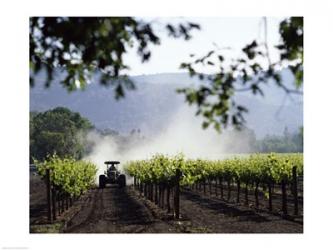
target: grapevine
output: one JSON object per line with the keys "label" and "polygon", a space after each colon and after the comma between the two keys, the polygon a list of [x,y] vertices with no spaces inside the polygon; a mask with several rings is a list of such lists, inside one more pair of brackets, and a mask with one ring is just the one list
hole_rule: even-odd
{"label": "grapevine", "polygon": [[40,161],[35,161],[38,171],[41,176],[45,176],[47,168],[51,171],[50,178],[51,183],[58,189],[74,197],[78,197],[89,189],[94,183],[97,170],[96,166],[90,162],[84,161],[77,161],[72,158],[66,158],[62,159],[56,155],[48,157],[45,161],[39,162]]}

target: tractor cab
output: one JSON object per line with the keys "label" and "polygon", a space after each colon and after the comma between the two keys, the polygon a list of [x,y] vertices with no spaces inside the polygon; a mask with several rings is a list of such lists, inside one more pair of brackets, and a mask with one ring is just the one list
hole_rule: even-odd
{"label": "tractor cab", "polygon": [[104,172],[105,174],[108,178],[113,180],[114,181],[117,179],[120,174],[121,173],[117,170],[116,165],[120,164],[120,162],[118,161],[106,161],[105,163],[107,167],[107,170]]}
{"label": "tractor cab", "polygon": [[104,188],[105,187],[107,183],[112,184],[118,184],[119,187],[125,187],[126,185],[126,177],[125,175],[120,173],[116,166],[121,163],[118,161],[107,161],[103,162],[106,164],[106,170],[103,175],[100,175],[99,178],[99,186],[100,188]]}

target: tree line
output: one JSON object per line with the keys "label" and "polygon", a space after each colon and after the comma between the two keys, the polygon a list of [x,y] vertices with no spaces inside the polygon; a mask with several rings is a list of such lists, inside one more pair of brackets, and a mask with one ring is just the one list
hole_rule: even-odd
{"label": "tree line", "polygon": [[[72,157],[78,160],[91,151],[94,146],[92,142],[87,139],[88,132],[93,131],[103,137],[107,136],[112,137],[119,147],[119,150],[126,150],[138,142],[143,143],[148,139],[142,135],[139,129],[133,130],[127,135],[123,135],[114,130],[108,129],[99,129],[95,127],[91,121],[84,117],[79,112],[74,112],[64,107],[58,107],[44,112],[30,112],[30,162],[32,163],[33,159],[42,160],[55,153],[60,157]],[[241,131],[235,130],[224,130],[222,140],[225,141],[226,146],[224,150],[227,153],[247,153],[260,152],[264,153],[275,152],[282,153],[303,152],[303,127],[296,132],[290,133],[286,127],[282,135],[267,135],[261,139],[257,139],[254,131],[250,129],[245,128]]]}
{"label": "tree line", "polygon": [[95,126],[87,119],[81,116],[78,112],[74,112],[64,107],[58,107],[44,112],[30,112],[30,163],[34,160],[32,159],[43,160],[49,155],[55,153],[60,157],[72,157],[79,160],[84,155],[86,148],[84,142],[85,134]]}

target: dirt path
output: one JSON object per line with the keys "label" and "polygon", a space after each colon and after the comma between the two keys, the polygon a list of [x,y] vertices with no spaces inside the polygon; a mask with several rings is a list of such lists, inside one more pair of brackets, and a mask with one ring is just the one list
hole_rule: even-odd
{"label": "dirt path", "polygon": [[[165,210],[162,210],[152,203],[142,198],[130,187],[123,189],[114,186],[103,189],[93,189],[83,196],[74,204],[73,215],[77,213],[67,224],[66,233],[303,233],[303,216],[300,216],[294,221],[284,219],[279,216],[273,215],[264,210],[257,210],[232,201],[226,202],[217,197],[205,195],[203,193],[183,190],[181,194],[180,205],[180,210],[182,218],[179,222],[172,219],[172,214],[167,214]],[[47,223],[46,212],[46,199],[45,184],[40,178],[32,176],[30,183],[30,225],[42,225]]]}
{"label": "dirt path", "polygon": [[138,197],[132,188],[122,189],[115,187],[108,187],[104,189],[93,189],[80,201],[82,208],[78,213],[68,224],[66,233],[303,233],[303,223],[295,221],[290,221],[274,215],[237,204],[227,203],[219,199],[204,196],[200,194],[192,192],[182,192],[181,197],[181,206],[180,208],[182,217],[180,221],[167,220],[156,214],[156,208],[153,204]]}
{"label": "dirt path", "polygon": [[303,233],[303,223],[301,222],[290,221],[268,213],[259,211],[237,204],[232,204],[224,202],[220,199],[208,198],[197,193],[189,192],[182,192],[181,199],[181,205],[180,210],[184,217],[184,231],[193,232],[220,233]]}
{"label": "dirt path", "polygon": [[30,191],[29,195],[30,195],[29,213],[30,225],[34,224],[45,223],[47,222],[47,212],[46,191],[46,186],[44,182],[39,176],[33,175],[30,174]]}
{"label": "dirt path", "polygon": [[66,233],[174,233],[178,231],[171,225],[154,217],[150,211],[129,188],[124,189],[120,189],[117,187],[107,187],[104,189],[94,189],[90,191],[82,201],[82,208],[74,218],[67,225]]}

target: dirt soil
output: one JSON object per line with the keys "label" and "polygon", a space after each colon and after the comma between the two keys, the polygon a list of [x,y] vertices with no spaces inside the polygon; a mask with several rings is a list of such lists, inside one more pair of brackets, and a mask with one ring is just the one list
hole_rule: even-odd
{"label": "dirt soil", "polygon": [[184,223],[184,230],[190,232],[223,233],[303,233],[303,221],[294,220],[294,221],[285,219],[277,215],[273,215],[270,213],[234,203],[227,203],[219,199],[204,196],[198,193],[183,191],[181,197],[181,202],[180,209],[185,221],[189,221]]}
{"label": "dirt soil", "polygon": [[303,233],[303,223],[299,221],[291,221],[269,213],[237,204],[230,204],[215,198],[209,198],[198,193],[183,191],[181,197],[181,221],[173,221],[170,216],[157,207],[152,203],[139,197],[131,188],[124,189],[120,189],[116,187],[109,187],[105,189],[97,189],[91,190],[83,204],[83,208],[69,223],[66,232],[71,233]]}
{"label": "dirt soil", "polygon": [[[201,193],[186,190],[182,191],[180,202],[181,219],[178,221],[172,220],[172,214],[168,214],[151,202],[139,196],[138,192],[134,191],[132,187],[121,189],[116,186],[108,186],[104,189],[93,189],[80,198],[70,210],[75,210],[74,216],[71,216],[64,231],[66,233],[303,233],[303,216],[296,220],[285,219],[278,215],[274,215],[264,210],[259,210],[233,202],[227,202],[213,196],[210,197]],[[31,178],[30,189],[30,225],[43,224],[46,220],[46,204],[45,185],[41,180],[36,178]]]}
{"label": "dirt soil", "polygon": [[85,199],[80,201],[83,203],[80,211],[67,225],[66,233],[175,233],[179,232],[176,227],[156,217],[154,217],[152,213],[136,195],[128,188],[123,189],[116,186],[111,186],[104,189],[94,189],[90,190]]}
{"label": "dirt soil", "polygon": [[45,182],[42,180],[40,176],[36,175],[30,174],[30,203],[29,205],[30,209],[29,214],[30,212],[30,225],[46,224],[47,220],[47,206],[46,187]]}

